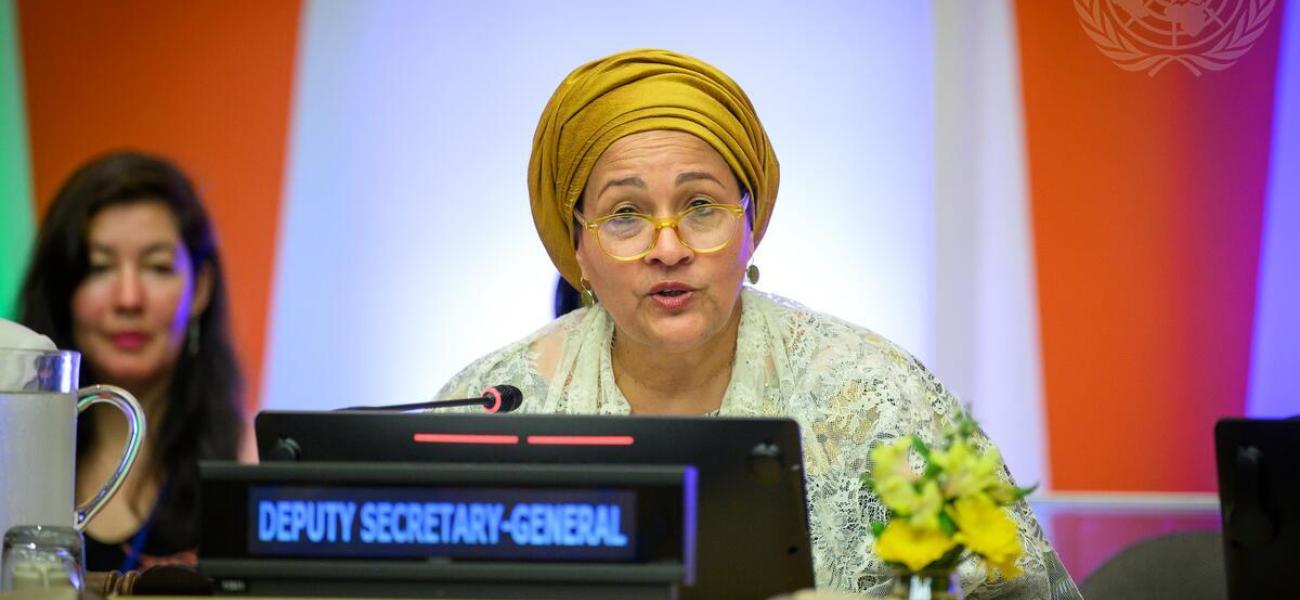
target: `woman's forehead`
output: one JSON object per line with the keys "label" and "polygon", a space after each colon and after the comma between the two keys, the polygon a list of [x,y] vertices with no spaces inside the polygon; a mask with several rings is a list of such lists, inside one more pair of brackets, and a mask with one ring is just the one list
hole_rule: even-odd
{"label": "woman's forehead", "polygon": [[163,201],[144,200],[106,206],[95,213],[88,225],[86,240],[91,248],[111,248],[115,247],[136,248],[179,245],[180,235],[173,213]]}
{"label": "woman's forehead", "polygon": [[709,144],[696,136],[682,132],[657,130],[637,133],[618,139],[607,148],[597,160],[588,183],[602,186],[611,181],[640,179],[643,184],[648,176],[670,178],[675,185],[696,181],[714,180],[725,187],[729,187],[726,182],[734,180],[725,159]]}

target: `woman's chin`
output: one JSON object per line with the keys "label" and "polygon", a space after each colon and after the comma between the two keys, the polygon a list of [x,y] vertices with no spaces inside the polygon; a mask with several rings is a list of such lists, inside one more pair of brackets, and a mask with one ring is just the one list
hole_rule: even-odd
{"label": "woman's chin", "polygon": [[661,350],[668,352],[681,352],[695,349],[703,345],[708,340],[708,329],[701,323],[694,319],[681,319],[676,322],[658,323],[656,327],[652,328],[650,337]]}
{"label": "woman's chin", "polygon": [[159,370],[155,364],[127,360],[129,361],[117,361],[97,367],[95,371],[101,383],[126,387],[137,387],[146,384],[156,378]]}

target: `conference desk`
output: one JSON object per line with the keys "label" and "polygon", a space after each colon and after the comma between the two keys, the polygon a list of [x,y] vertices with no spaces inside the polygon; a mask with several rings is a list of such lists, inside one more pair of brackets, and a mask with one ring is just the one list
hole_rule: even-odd
{"label": "conference desk", "polygon": [[[78,594],[70,590],[33,590],[29,591],[8,592],[0,593],[0,600],[96,600],[105,597],[91,593]],[[304,597],[288,598],[266,597],[243,597],[247,600],[339,600],[335,598],[310,598]],[[151,600],[193,600],[196,596],[146,596]],[[113,598],[127,596],[114,595]],[[408,599],[390,599],[394,600],[410,600]],[[456,599],[440,599],[444,600],[458,600]],[[386,600],[384,599],[371,599],[375,600]]]}
{"label": "conference desk", "polygon": [[[0,600],[97,600],[105,597],[90,593],[78,594],[69,590],[34,590],[32,591],[8,592],[0,593]],[[335,598],[316,598],[300,597],[290,598],[268,597],[242,597],[246,600],[339,600]],[[196,596],[146,596],[151,600],[193,600]],[[129,597],[127,596],[115,595],[111,598]],[[411,600],[409,599],[389,599],[393,600]],[[456,599],[439,599],[443,600],[458,600]],[[375,600],[386,600],[384,599],[371,599]]]}
{"label": "conference desk", "polygon": [[[90,593],[78,594],[70,590],[33,590],[29,591],[9,592],[0,593],[0,600],[99,600],[105,597],[96,594]],[[793,595],[777,598],[771,600],[863,600],[857,596],[851,597],[837,594],[804,590]],[[246,600],[338,600],[337,598],[285,597],[242,597]],[[195,596],[156,596],[146,596],[151,600],[193,600]],[[396,598],[390,599],[377,598],[368,600],[410,600]],[[110,598],[130,597],[126,595],[114,595]],[[458,600],[453,598],[443,598],[442,600]]]}
{"label": "conference desk", "polygon": [[1207,493],[1158,493],[1090,492],[1086,493],[1056,493],[1036,494],[1027,500],[1070,575],[1077,582],[1082,582],[1103,563],[1121,550],[1141,540],[1179,532],[1206,531],[1218,532],[1222,530],[1218,495]]}
{"label": "conference desk", "polygon": [[[1054,493],[1033,495],[1028,501],[1075,582],[1081,582],[1109,558],[1124,548],[1142,539],[1183,531],[1220,531],[1221,527],[1218,498],[1213,494],[1134,493]],[[29,598],[74,598],[74,594],[53,592],[0,593],[0,600],[23,600]],[[809,600],[815,597],[805,593],[794,596],[797,600]]]}

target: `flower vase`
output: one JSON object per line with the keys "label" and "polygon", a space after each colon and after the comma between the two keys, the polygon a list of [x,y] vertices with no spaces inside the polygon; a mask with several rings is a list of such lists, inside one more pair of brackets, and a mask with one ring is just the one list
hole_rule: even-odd
{"label": "flower vase", "polygon": [[963,596],[955,571],[949,570],[925,570],[918,572],[899,572],[893,578],[887,600],[962,600]]}

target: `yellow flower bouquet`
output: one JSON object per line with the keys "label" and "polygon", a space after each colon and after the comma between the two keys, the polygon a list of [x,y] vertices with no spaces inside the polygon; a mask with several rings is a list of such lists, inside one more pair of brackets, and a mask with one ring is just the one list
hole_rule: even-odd
{"label": "yellow flower bouquet", "polygon": [[[973,420],[964,417],[954,429],[946,433],[941,447],[930,447],[916,435],[877,445],[870,451],[871,469],[863,478],[864,484],[873,490],[888,510],[888,523],[873,522],[874,548],[880,558],[903,573],[953,572],[961,561],[972,554],[980,557],[989,568],[989,577],[999,574],[1008,580],[1021,574],[1016,562],[1023,552],[1016,525],[1007,508],[1035,489],[1014,487],[1002,477],[1003,463],[996,447],[981,451],[972,439],[978,427]],[[913,468],[913,453],[920,458],[921,470]]]}

